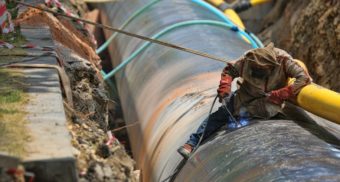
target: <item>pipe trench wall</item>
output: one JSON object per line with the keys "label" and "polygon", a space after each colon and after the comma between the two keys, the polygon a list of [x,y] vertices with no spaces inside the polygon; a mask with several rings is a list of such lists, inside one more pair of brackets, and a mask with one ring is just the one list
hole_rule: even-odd
{"label": "pipe trench wall", "polygon": [[[201,122],[206,118],[214,98],[224,64],[212,60],[158,45],[153,44],[135,58],[133,62],[117,73],[115,77],[125,119],[128,124],[139,122],[137,126],[128,129],[133,155],[137,162],[137,167],[141,169],[144,181],[161,181],[172,173],[182,158],[177,154],[176,149],[186,141],[191,133],[195,131]],[[192,25],[184,27],[179,27],[165,34],[159,39],[228,59],[236,59],[252,46],[247,43],[234,32],[226,28],[209,25]],[[190,1],[180,0],[161,0],[134,19],[123,30],[146,36],[151,37],[165,28],[176,23],[192,20],[214,20],[221,21],[218,17],[205,8]],[[108,17],[111,26],[119,27],[137,10],[149,2],[144,0],[126,0],[105,4],[100,7]],[[200,163],[200,167],[192,166],[192,161],[187,164],[181,172],[179,178],[189,181],[195,180],[202,181],[197,177],[207,174],[211,168],[214,174],[201,179],[214,180],[217,174],[224,173],[226,163],[215,175],[218,158],[209,155],[211,151],[217,152],[205,146],[197,156],[207,160],[213,159],[212,163]],[[144,41],[119,34],[114,41],[114,47],[110,52],[112,61],[115,66],[128,57],[145,42]],[[229,161],[241,175],[241,170],[237,164],[238,159],[232,160],[233,154],[243,149],[237,144],[231,143],[227,145],[235,152],[228,153]],[[256,140],[252,138],[242,138],[248,142],[247,146],[257,147],[250,142]],[[215,147],[220,142],[228,143],[227,139],[218,139],[216,144],[205,144]],[[266,146],[273,143],[280,143],[286,139],[272,139]],[[272,169],[274,177],[280,175],[279,170]],[[220,146],[218,156],[226,154]],[[339,170],[340,159],[335,157],[338,162],[335,168]],[[277,150],[287,150],[284,146],[279,145]],[[190,173],[193,178],[186,178],[186,173]],[[321,153],[328,156],[334,154],[330,150],[328,154]],[[303,148],[300,152],[301,156],[307,148]],[[268,156],[275,156],[269,151],[263,151],[268,152]],[[267,135],[275,135],[275,130]],[[248,136],[245,130],[242,136]],[[281,133],[277,135],[285,135],[288,133]],[[288,125],[297,125],[292,122]],[[261,127],[266,128],[267,124]],[[260,160],[257,165],[261,165]],[[283,166],[285,161],[281,161]]]}

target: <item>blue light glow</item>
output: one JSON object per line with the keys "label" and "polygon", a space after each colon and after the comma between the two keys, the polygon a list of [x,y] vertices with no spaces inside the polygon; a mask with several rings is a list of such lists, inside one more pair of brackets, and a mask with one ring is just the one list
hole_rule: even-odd
{"label": "blue light glow", "polygon": [[249,121],[246,119],[241,119],[240,122],[241,126],[245,126],[249,124]]}
{"label": "blue light glow", "polygon": [[232,122],[228,123],[227,128],[231,129],[235,129],[240,128],[249,124],[249,120],[244,118],[240,119],[239,123]]}

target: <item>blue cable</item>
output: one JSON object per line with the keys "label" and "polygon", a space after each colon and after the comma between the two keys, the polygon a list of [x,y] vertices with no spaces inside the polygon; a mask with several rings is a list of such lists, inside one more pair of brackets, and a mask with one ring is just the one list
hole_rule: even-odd
{"label": "blue cable", "polygon": [[250,32],[249,35],[255,40],[257,44],[260,48],[264,47],[263,43],[261,42],[257,36]]}
{"label": "blue cable", "polygon": [[[219,10],[213,6],[206,2],[202,0],[190,0],[193,2],[200,6],[201,6],[208,9],[209,10],[217,16],[226,22],[227,23],[236,26],[230,19]],[[243,35],[250,41],[253,48],[256,48],[263,47],[263,45],[255,35],[253,36],[250,35],[250,36],[243,30],[239,29],[238,31],[242,32],[242,36]],[[246,33],[249,36],[245,36]],[[249,37],[253,37],[253,38],[249,38]],[[253,40],[254,37],[255,41]]]}
{"label": "blue cable", "polygon": [[[163,35],[175,29],[191,25],[203,24],[229,28],[232,29],[232,28],[235,29],[235,26],[225,23],[219,21],[207,20],[192,20],[190,21],[182,22],[175,24],[172,25],[164,29],[158,33],[152,36],[152,39],[157,39]],[[107,74],[104,75],[104,80],[106,80],[108,79],[128,64],[137,56],[150,45],[153,44],[150,42],[145,42],[140,48],[135,51],[127,58],[121,63],[117,66],[111,71]],[[249,36],[244,32],[236,31],[239,33],[244,36],[248,38]]]}

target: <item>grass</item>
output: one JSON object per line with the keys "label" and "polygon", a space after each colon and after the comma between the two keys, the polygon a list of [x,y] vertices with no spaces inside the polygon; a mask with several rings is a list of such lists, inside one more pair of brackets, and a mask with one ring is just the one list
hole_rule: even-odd
{"label": "grass", "polygon": [[7,34],[1,34],[0,32],[0,40],[7,42],[15,46],[19,47],[27,42],[27,41],[23,35],[21,34],[20,29],[19,27],[16,27],[14,32],[10,32]]}
{"label": "grass", "polygon": [[26,113],[23,109],[23,106],[27,103],[28,99],[24,91],[25,90],[24,75],[17,70],[12,69],[8,70],[4,69],[0,69],[0,152],[4,152],[14,156],[21,157],[25,156],[25,144],[29,139],[29,135],[26,130],[26,120],[25,122]]}

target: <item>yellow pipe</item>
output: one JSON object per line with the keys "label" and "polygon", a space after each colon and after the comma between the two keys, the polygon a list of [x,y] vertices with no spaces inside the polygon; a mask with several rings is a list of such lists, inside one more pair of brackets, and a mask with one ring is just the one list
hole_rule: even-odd
{"label": "yellow pipe", "polygon": [[255,6],[261,4],[266,3],[272,0],[250,0],[250,4],[253,6]]}
{"label": "yellow pipe", "polygon": [[[304,109],[314,114],[333,122],[340,124],[340,94],[331,90],[328,89],[320,86],[316,84],[312,83],[304,87],[299,93],[296,100],[298,105]],[[307,71],[307,69],[305,65],[302,61],[298,60],[294,60]],[[293,83],[295,79],[290,78],[288,82],[288,84],[292,84]]]}

